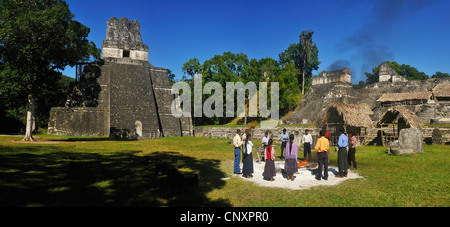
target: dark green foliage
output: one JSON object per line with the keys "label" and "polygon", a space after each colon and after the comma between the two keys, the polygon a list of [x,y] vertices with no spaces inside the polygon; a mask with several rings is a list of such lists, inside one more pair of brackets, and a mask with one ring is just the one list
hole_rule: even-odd
{"label": "dark green foliage", "polygon": [[[192,89],[194,85],[193,80],[194,74],[202,74],[203,85],[209,82],[217,82],[222,85],[222,88],[226,89],[226,82],[241,82],[245,84],[249,82],[255,82],[258,86],[260,82],[268,82],[268,103],[270,103],[270,82],[279,82],[279,105],[280,115],[284,115],[290,111],[294,110],[304,91],[310,89],[312,78],[312,71],[318,70],[320,62],[318,59],[318,49],[316,45],[312,40],[313,31],[309,30],[301,33],[299,37],[299,43],[292,43],[286,50],[279,54],[279,61],[271,58],[253,59],[248,59],[247,54],[226,52],[221,55],[216,55],[210,59],[206,60],[202,65],[197,57],[191,59],[183,65],[182,70],[185,74],[181,80],[190,84]],[[215,117],[211,118],[201,117],[203,118],[194,118],[194,125],[222,124],[229,123],[233,118],[230,119],[225,117],[219,118]],[[226,102],[224,102],[224,116],[226,116]],[[203,95],[203,100],[206,100],[209,96]],[[247,93],[245,98],[249,98]],[[194,96],[192,92],[192,101]],[[304,89],[301,88],[304,84]],[[261,120],[260,118],[255,120]]]}
{"label": "dark green foliage", "polygon": [[0,102],[3,108],[1,115],[4,119],[14,118],[19,119],[18,114],[25,114],[24,108],[30,96],[36,99],[36,119],[40,125],[44,125],[47,117],[50,106],[60,105],[64,93],[67,88],[70,79],[61,80],[62,76],[61,71],[68,65],[73,66],[79,62],[88,61],[93,57],[99,58],[101,50],[96,48],[95,44],[87,39],[90,29],[77,21],[73,20],[74,16],[70,11],[67,2],[60,0],[0,0]]}
{"label": "dark green foliage", "polygon": [[[245,84],[249,82],[255,82],[258,87],[260,82],[269,82],[269,87],[268,94],[270,91],[270,82],[279,82],[279,93],[280,97],[279,104],[280,114],[282,115],[294,109],[301,96],[301,87],[298,83],[297,76],[301,70],[296,68],[292,62],[285,63],[280,65],[278,61],[271,58],[253,59],[249,60],[247,56],[243,53],[235,54],[230,52],[226,52],[222,55],[216,55],[212,58],[207,60],[201,65],[195,57],[184,64],[183,71],[191,76],[200,72],[202,73],[203,85],[209,82],[218,82],[225,90],[227,82],[241,82]],[[215,117],[211,118],[203,117],[194,119],[194,125],[223,124],[229,123],[234,118],[229,118],[223,117],[219,118]],[[194,87],[193,80],[183,77],[182,81],[189,83],[192,89]],[[226,116],[226,102],[224,102],[224,116]],[[207,99],[208,95],[203,95],[203,100]],[[270,103],[270,93],[267,101]],[[224,101],[226,95],[224,89]],[[248,94],[245,95],[248,99]],[[255,119],[260,121],[260,118]]]}
{"label": "dark green foliage", "polygon": [[437,73],[433,74],[431,78],[450,78],[450,74],[449,73],[435,72]]}
{"label": "dark green foliage", "polygon": [[312,41],[313,31],[309,30],[310,31],[304,31],[300,34],[299,39],[299,43],[294,43],[289,46],[287,50],[279,54],[279,61],[281,65],[288,63],[292,63],[300,71],[297,75],[298,83],[302,84],[303,80],[305,80],[305,91],[310,86],[312,75],[312,71],[318,70],[320,63],[318,56],[319,51],[315,43]]}

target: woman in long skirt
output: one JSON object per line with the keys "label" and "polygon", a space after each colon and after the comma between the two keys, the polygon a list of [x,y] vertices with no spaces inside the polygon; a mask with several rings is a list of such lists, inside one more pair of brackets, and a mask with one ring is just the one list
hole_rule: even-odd
{"label": "woman in long skirt", "polygon": [[243,145],[243,176],[247,178],[251,178],[253,173],[253,160],[252,151],[253,143],[249,140],[251,140],[251,134],[247,133],[246,135],[246,139]]}
{"label": "woman in long skirt", "polygon": [[265,150],[265,164],[264,171],[263,175],[265,180],[275,181],[273,177],[276,176],[275,166],[274,161],[275,157],[275,153],[274,149],[272,145],[273,141],[272,139],[269,139],[268,145]]}
{"label": "woman in long skirt", "polygon": [[286,146],[286,152],[285,167],[285,171],[287,174],[288,181],[289,180],[294,180],[294,178],[293,174],[297,172],[298,171],[297,158],[297,145],[294,141],[294,136],[292,133],[289,137],[289,141]]}

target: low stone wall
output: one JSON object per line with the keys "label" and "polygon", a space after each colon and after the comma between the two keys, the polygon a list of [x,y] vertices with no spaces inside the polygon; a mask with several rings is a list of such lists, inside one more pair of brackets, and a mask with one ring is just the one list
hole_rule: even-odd
{"label": "low stone wall", "polygon": [[[273,139],[274,143],[281,143],[280,137],[284,128],[286,128],[288,134],[294,134],[295,136],[294,141],[298,144],[300,144],[301,139],[306,129],[308,129],[312,136],[314,141],[314,145],[318,135],[321,128],[317,127],[287,127],[267,128],[257,127],[252,131],[253,135],[252,140],[255,145],[259,146],[261,141],[264,136],[266,131],[269,133],[269,137]],[[235,136],[237,129],[241,129],[242,133],[244,130],[243,128],[235,127],[195,127],[195,137],[214,138],[231,139]]]}
{"label": "low stone wall", "polygon": [[[274,139],[274,143],[280,143],[280,136],[282,132],[283,128],[286,128],[288,134],[295,134],[295,143],[300,144],[301,138],[307,128],[312,135],[314,140],[314,145],[321,128],[317,127],[298,127],[292,126],[294,127],[261,128],[260,127],[253,129],[253,141],[261,141],[262,137],[263,137],[265,132],[268,131],[270,138]],[[241,129],[242,132],[244,128],[232,127],[195,127],[195,137],[213,138],[232,139],[235,135],[237,129]],[[433,130],[437,127],[424,127],[422,131],[424,139],[427,144],[431,144],[432,143],[431,139]],[[450,128],[439,128],[441,132],[442,136],[442,143],[450,143]],[[367,136],[369,141],[376,139],[378,132],[381,128],[373,128],[371,129],[367,129]],[[387,133],[392,133],[392,128],[382,128]],[[362,139],[358,142],[362,142]]]}
{"label": "low stone wall", "polygon": [[427,127],[422,129],[423,135],[426,143],[428,144],[432,143],[431,138],[432,140],[432,136],[433,130],[435,130],[437,128],[439,129],[442,136],[442,143],[445,144],[450,144],[450,128],[438,127]]}

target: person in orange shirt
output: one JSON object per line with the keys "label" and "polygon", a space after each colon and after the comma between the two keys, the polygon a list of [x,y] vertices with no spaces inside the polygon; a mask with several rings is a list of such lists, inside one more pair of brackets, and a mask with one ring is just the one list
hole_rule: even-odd
{"label": "person in orange shirt", "polygon": [[318,170],[318,175],[315,176],[316,180],[321,180],[322,176],[322,168],[324,171],[324,180],[328,180],[328,159],[329,145],[329,141],[325,136],[325,131],[321,130],[323,131],[320,131],[320,137],[317,142],[315,148],[315,149],[318,153],[318,161],[319,165]]}

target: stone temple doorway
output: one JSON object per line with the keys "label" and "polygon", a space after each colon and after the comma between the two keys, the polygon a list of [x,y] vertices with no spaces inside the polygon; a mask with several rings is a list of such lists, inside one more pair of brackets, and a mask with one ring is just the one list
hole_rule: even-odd
{"label": "stone temple doorway", "polygon": [[137,138],[142,137],[142,122],[140,121],[136,121],[135,124],[135,130],[136,136]]}

